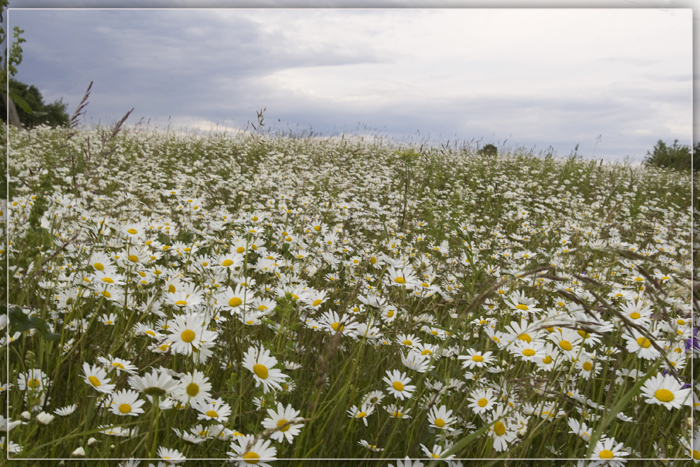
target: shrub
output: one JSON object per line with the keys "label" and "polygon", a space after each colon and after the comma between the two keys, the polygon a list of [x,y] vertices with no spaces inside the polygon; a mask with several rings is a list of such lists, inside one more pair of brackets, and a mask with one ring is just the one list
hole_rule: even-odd
{"label": "shrub", "polygon": [[678,140],[675,140],[672,146],[669,146],[660,139],[655,146],[653,152],[647,152],[647,157],[644,162],[646,165],[688,171],[694,166],[696,170],[700,169],[700,143],[696,144],[692,150],[690,146],[682,145],[678,145]]}

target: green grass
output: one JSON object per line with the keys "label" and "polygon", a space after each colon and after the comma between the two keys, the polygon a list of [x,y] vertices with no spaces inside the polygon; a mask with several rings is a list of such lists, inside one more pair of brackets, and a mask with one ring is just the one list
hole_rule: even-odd
{"label": "green grass", "polygon": [[[30,411],[28,423],[12,428],[7,439],[22,448],[17,457],[66,458],[81,446],[89,458],[151,458],[160,447],[174,449],[187,458],[226,458],[237,435],[273,436],[261,425],[278,402],[300,411],[301,430],[291,443],[272,440],[278,458],[388,459],[366,465],[396,464],[395,458],[426,458],[421,446],[439,445],[461,459],[563,459],[589,456],[596,447],[570,431],[569,418],[588,423],[593,438],[613,438],[630,452],[626,459],[689,457],[681,439],[691,437],[691,406],[673,409],[646,403],[641,388],[626,372],[637,370],[650,378],[664,368],[666,352],[687,357],[675,376],[689,383],[693,363],[684,343],[693,333],[690,302],[692,269],[690,176],[673,171],[571,158],[539,158],[523,152],[493,156],[461,148],[421,148],[349,139],[297,138],[263,135],[198,135],[124,128],[101,158],[84,159],[84,146],[100,139],[100,129],[82,130],[68,140],[68,130],[10,131],[8,223],[4,226],[10,243],[1,249],[9,264],[8,302],[33,318],[34,328],[13,321],[1,376],[9,404],[0,413],[14,422]],[[121,417],[98,405],[110,398],[85,381],[82,367],[112,356],[130,361],[140,376],[162,367],[177,380],[196,370],[210,379],[211,395],[231,407],[231,415],[221,422],[231,440],[209,439],[198,445],[181,439],[172,428],[187,432],[198,423],[211,430],[218,422],[201,419],[186,397],[177,407],[159,410],[141,393],[144,414]],[[208,330],[216,332],[210,356],[198,362],[190,355],[153,348],[174,338],[170,330],[185,313],[169,289],[182,287],[191,283]],[[540,311],[526,312],[533,342],[556,363],[547,367],[509,351],[524,335],[507,336],[509,324],[521,322],[511,294],[522,293]],[[242,360],[252,345],[267,348],[287,378],[283,390],[264,392]],[[253,325],[247,322],[258,308],[234,315],[217,294],[245,282],[255,296],[272,300],[275,308]],[[481,418],[468,404],[474,389],[490,388],[506,416],[498,421],[514,436],[501,451],[495,447],[493,410]],[[110,256],[124,284],[109,288],[120,300],[106,299],[92,263],[99,252]],[[407,334],[421,340],[432,368],[423,374],[402,364]],[[629,349],[625,337],[634,326],[665,352],[647,360]],[[404,401],[395,399],[382,379],[392,370],[405,371],[416,391]],[[494,353],[490,366],[467,371],[457,357],[470,349]],[[363,421],[346,413],[372,391],[382,391],[383,399]],[[430,427],[429,410],[444,405],[457,418],[448,431]],[[40,391],[20,390],[17,380],[31,369],[42,369],[46,379]],[[554,338],[570,329],[589,336],[566,355]],[[75,412],[42,425],[35,415],[77,403]],[[115,391],[132,388],[127,374],[106,366]],[[139,430],[135,436],[110,436],[99,428],[115,424]],[[416,274],[413,290],[392,280],[390,262],[405,277]],[[377,338],[352,335],[353,323],[376,327]],[[598,373],[590,379],[574,360],[588,356]],[[232,270],[218,265],[230,248],[241,264]],[[654,314],[638,322],[628,316],[631,303]],[[394,419],[383,406],[395,403],[412,418]],[[322,324],[324,312],[338,312],[341,325]],[[162,334],[158,340],[136,332],[140,324]],[[277,265],[266,272],[258,267],[269,254]],[[362,304],[370,296],[382,297],[383,307]],[[384,450],[376,452],[360,445],[361,440]],[[285,360],[301,365],[298,369],[284,369]],[[327,294],[318,307],[312,304],[322,291]],[[133,236],[126,231],[131,225],[144,233]],[[100,319],[114,313],[114,325]],[[395,320],[381,318],[394,309]],[[46,323],[49,333],[34,329]]]}

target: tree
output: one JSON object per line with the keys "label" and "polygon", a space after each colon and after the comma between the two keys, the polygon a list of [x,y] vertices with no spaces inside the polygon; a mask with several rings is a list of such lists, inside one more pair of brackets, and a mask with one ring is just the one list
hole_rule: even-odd
{"label": "tree", "polygon": [[491,156],[496,156],[498,155],[498,151],[496,146],[492,144],[488,144],[479,150],[478,149],[478,154],[482,155]]}
{"label": "tree", "polygon": [[684,171],[688,171],[694,166],[695,171],[700,170],[700,143],[698,143],[692,148],[685,145],[679,145],[676,139],[671,147],[669,146],[660,139],[654,147],[652,152],[647,152],[647,157],[644,162],[646,165],[674,169]]}
{"label": "tree", "polygon": [[[5,48],[4,60],[0,74],[0,94],[5,105],[8,110],[9,119],[9,123],[20,128],[21,126],[15,103],[25,112],[31,113],[32,109],[22,97],[13,92],[8,85],[7,77],[13,78],[17,71],[17,66],[22,62],[22,50],[21,43],[27,41],[20,36],[24,31],[16,26],[13,30],[13,36],[15,39],[8,53],[7,48]],[[8,0],[0,0],[0,24],[3,20],[3,14],[8,5]],[[0,44],[3,44],[8,38],[6,32],[2,26],[0,26]]]}
{"label": "tree", "polygon": [[[69,117],[67,113],[67,105],[60,100],[54,102],[50,104],[45,104],[42,96],[39,90],[33,85],[29,85],[10,78],[10,89],[15,95],[19,96],[31,107],[32,111],[27,113],[23,108],[16,109],[20,121],[23,126],[30,128],[40,124],[45,124],[51,126],[67,126],[69,123]],[[4,114],[0,118],[4,119]]]}

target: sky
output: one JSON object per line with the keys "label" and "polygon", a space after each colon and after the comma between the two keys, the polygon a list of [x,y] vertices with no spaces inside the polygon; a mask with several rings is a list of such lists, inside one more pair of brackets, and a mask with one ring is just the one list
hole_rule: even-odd
{"label": "sky", "polygon": [[[419,2],[351,2],[361,8],[330,8],[347,5],[329,0],[306,5],[326,8],[296,8],[301,2],[254,2],[270,8],[230,8],[253,3],[200,2],[196,5],[227,8],[191,9],[186,1],[117,2],[121,5],[142,8],[104,9],[110,2],[13,0],[8,24],[24,29],[23,58],[16,79],[38,87],[47,102],[62,98],[72,114],[90,82],[94,81],[85,120],[89,124],[116,123],[132,106],[134,110],[127,123],[143,120],[155,126],[204,131],[245,128],[264,107],[265,128],[297,134],[371,134],[409,143],[477,142],[496,145],[504,150],[519,148],[536,153],[552,148],[559,156],[569,155],[578,144],[578,154],[590,158],[641,160],[659,139],[691,145],[693,129],[693,11],[679,1],[623,1],[624,8],[610,8],[611,2],[591,1],[585,4],[609,8],[474,8],[478,3],[447,1],[437,5],[453,8],[427,8]],[[563,6],[553,1],[524,6]]]}

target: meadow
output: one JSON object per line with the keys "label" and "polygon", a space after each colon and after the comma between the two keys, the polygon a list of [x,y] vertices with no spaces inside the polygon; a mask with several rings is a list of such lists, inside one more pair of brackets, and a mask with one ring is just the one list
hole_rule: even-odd
{"label": "meadow", "polygon": [[[117,459],[103,465],[122,465],[202,463],[196,459],[234,460],[241,465],[304,465],[291,459],[358,459],[345,464],[370,466],[452,465],[500,463],[504,459],[567,459],[555,465],[636,465],[638,459],[665,459],[662,465],[700,463],[700,430],[692,426],[692,416],[700,407],[700,385],[693,378],[693,359],[700,351],[692,316],[691,176],[674,171],[515,151],[498,155],[481,153],[465,145],[430,147],[359,138],[295,138],[256,133],[182,133],[137,127],[9,130],[7,199],[2,201],[5,237],[0,253],[7,264],[3,351],[0,388],[8,403],[2,405],[3,445],[11,458]],[[533,465],[522,460],[507,465]]]}

